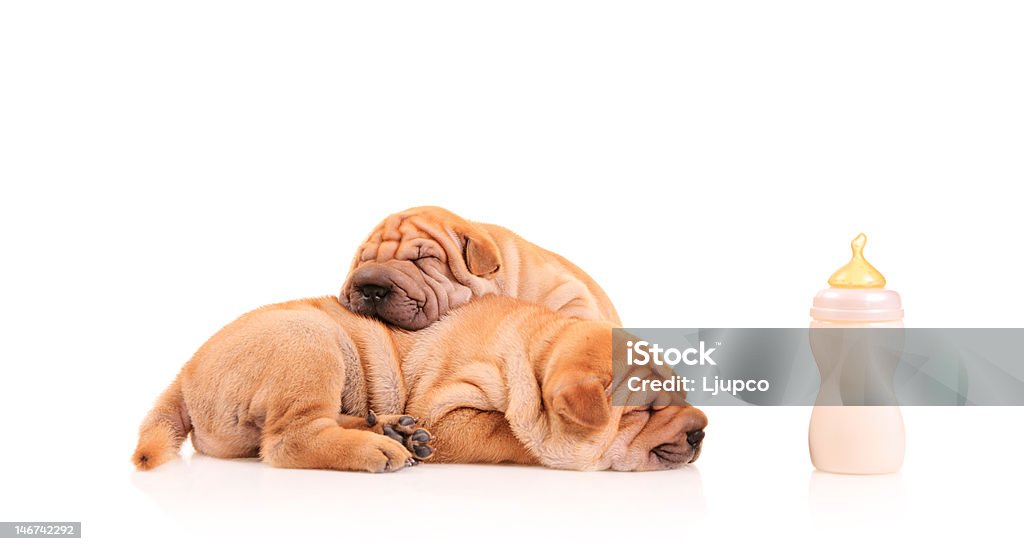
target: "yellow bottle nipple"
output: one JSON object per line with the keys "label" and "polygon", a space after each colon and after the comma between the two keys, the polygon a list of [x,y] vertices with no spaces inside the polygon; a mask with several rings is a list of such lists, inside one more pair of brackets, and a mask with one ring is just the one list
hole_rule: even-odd
{"label": "yellow bottle nipple", "polygon": [[853,253],[850,262],[832,274],[828,281],[830,286],[836,288],[881,288],[885,286],[886,280],[882,274],[863,257],[863,249],[867,240],[865,234],[861,233],[850,243]]}

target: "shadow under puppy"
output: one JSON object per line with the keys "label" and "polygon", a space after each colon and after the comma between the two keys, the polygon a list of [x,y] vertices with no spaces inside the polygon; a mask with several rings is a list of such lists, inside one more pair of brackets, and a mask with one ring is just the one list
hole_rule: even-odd
{"label": "shadow under puppy", "polygon": [[246,314],[219,331],[195,353],[144,421],[133,461],[140,470],[151,469],[173,458],[190,432],[196,451],[222,458],[257,457],[277,467],[387,472],[415,464],[418,458],[451,463],[519,463],[580,470],[652,470],[678,467],[694,460],[699,452],[707,417],[692,406],[611,406],[613,368],[612,323],[565,318],[547,308],[504,297],[488,296],[473,300],[424,330],[409,333],[348,311],[332,296],[267,306]]}

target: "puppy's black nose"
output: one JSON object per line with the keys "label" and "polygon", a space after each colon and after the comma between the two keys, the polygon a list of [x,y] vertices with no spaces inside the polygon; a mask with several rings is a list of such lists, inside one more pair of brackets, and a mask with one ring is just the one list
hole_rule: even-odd
{"label": "puppy's black nose", "polygon": [[687,442],[692,446],[696,446],[701,443],[705,435],[704,431],[700,429],[687,433]]}
{"label": "puppy's black nose", "polygon": [[379,301],[386,297],[389,292],[389,289],[375,285],[362,285],[358,289],[363,298],[368,300]]}

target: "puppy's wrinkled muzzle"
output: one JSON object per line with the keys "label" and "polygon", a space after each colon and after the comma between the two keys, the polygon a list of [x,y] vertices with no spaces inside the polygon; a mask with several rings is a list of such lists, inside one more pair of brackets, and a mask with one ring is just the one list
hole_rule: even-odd
{"label": "puppy's wrinkled muzzle", "polygon": [[650,449],[651,468],[672,469],[694,462],[699,457],[704,439],[707,419],[703,412],[693,407],[664,407],[654,412],[648,425],[649,429],[659,435],[652,441],[657,444]]}
{"label": "puppy's wrinkled muzzle", "polygon": [[356,269],[342,290],[340,298],[343,305],[358,314],[374,317],[406,330],[416,330],[424,328],[438,319],[443,313],[436,294],[429,284],[425,283],[422,273],[411,263],[403,261],[390,261],[386,263],[369,263]]}

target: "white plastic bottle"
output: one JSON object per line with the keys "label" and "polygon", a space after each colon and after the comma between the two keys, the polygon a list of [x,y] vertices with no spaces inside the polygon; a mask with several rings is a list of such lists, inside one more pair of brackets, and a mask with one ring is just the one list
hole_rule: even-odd
{"label": "white plastic bottle", "polygon": [[[812,413],[809,430],[809,446],[812,463],[821,471],[848,474],[879,474],[897,472],[903,464],[905,448],[905,431],[902,417],[891,388],[893,374],[897,368],[902,341],[903,311],[898,293],[884,288],[885,278],[862,257],[866,237],[861,233],[852,243],[853,260],[830,277],[830,287],[818,293],[811,309],[810,342],[821,376],[821,387]],[[871,392],[877,399],[880,389],[884,405],[844,405],[843,395],[863,396],[858,391]],[[864,348],[885,346],[888,354],[858,354]],[[864,331],[822,332],[831,329],[883,329],[887,331]],[[853,387],[870,378],[869,389]]]}

